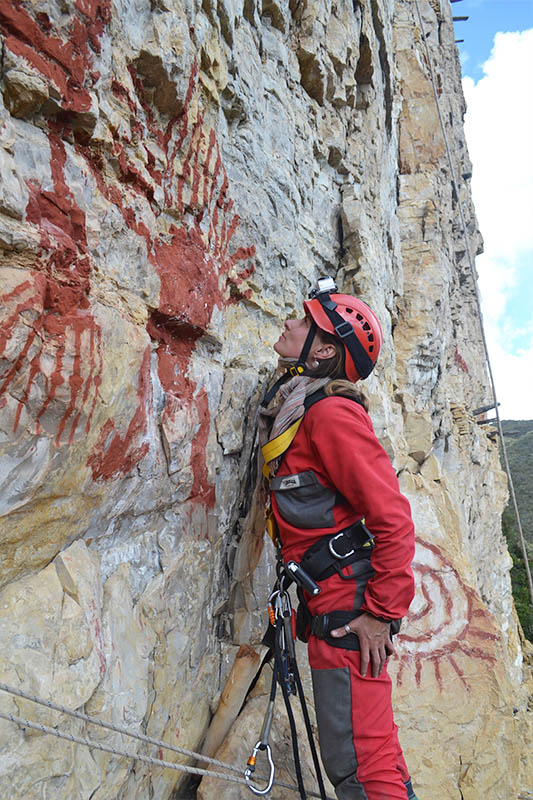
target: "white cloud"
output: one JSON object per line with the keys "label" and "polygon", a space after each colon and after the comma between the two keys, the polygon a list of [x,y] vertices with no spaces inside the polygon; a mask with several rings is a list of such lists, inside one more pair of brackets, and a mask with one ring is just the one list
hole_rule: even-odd
{"label": "white cloud", "polygon": [[[476,83],[469,77],[464,78],[463,86],[468,108],[465,120],[465,130],[473,167],[472,190],[479,223],[485,244],[485,253],[477,261],[485,327],[502,415],[507,418],[533,418],[533,339],[529,336],[529,346],[523,347],[528,338],[525,332],[533,316],[533,110],[531,79],[533,72],[533,29],[524,32],[496,34],[490,59],[483,65],[484,77]],[[529,303],[520,302],[520,307],[513,308],[513,298],[525,292],[531,297]],[[531,309],[528,320],[524,320],[523,308]]]}
{"label": "white cloud", "polygon": [[489,343],[492,369],[497,389],[497,394],[500,404],[500,416],[504,419],[533,419],[532,403],[533,381],[533,335],[530,338],[528,347],[517,349],[513,354],[506,348],[507,340],[504,329],[491,326],[485,323],[485,330]]}

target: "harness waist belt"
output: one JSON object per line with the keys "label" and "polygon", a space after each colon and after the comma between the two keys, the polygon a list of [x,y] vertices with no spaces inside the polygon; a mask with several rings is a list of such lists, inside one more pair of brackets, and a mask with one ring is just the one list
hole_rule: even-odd
{"label": "harness waist belt", "polygon": [[[330,645],[337,648],[357,651],[361,650],[358,636],[354,633],[347,634],[340,638],[335,638],[330,635],[331,631],[342,628],[364,612],[358,611],[333,610],[331,612],[311,617],[310,622],[310,633],[320,639],[324,640]],[[400,631],[401,619],[396,620],[391,620],[390,627],[390,636],[391,638]]]}
{"label": "harness waist belt", "polygon": [[359,651],[360,649],[359,638],[355,633],[351,633],[339,639],[330,636],[330,631],[343,627],[356,617],[360,615],[360,612],[338,610],[312,617],[310,627],[311,633],[320,639],[324,640],[332,646],[344,649]]}
{"label": "harness waist belt", "polygon": [[343,577],[342,568],[362,558],[369,558],[373,546],[373,536],[365,525],[362,518],[356,523],[334,534],[327,534],[323,536],[312,545],[308,549],[304,554],[300,563],[301,568],[312,578],[316,581],[325,580],[336,572]]}

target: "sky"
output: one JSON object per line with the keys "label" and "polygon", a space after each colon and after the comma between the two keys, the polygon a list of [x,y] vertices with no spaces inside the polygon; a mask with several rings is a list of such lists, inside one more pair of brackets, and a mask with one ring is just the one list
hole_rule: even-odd
{"label": "sky", "polygon": [[465,131],[473,167],[472,190],[479,226],[484,239],[484,254],[476,258],[484,323],[502,419],[533,419],[533,0],[462,0],[452,5],[454,16],[469,16],[468,21],[455,21],[456,39],[465,39],[459,46],[463,76],[463,88],[467,104]]}

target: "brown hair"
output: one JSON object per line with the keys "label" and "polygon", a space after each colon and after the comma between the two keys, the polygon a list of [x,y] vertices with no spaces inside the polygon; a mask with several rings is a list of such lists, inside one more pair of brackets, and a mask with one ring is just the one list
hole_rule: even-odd
{"label": "brown hair", "polygon": [[320,362],[319,366],[312,370],[313,376],[317,378],[326,377],[330,377],[331,381],[324,388],[325,394],[329,396],[338,395],[343,395],[352,398],[361,405],[368,411],[368,401],[364,395],[353,382],[347,380],[345,373],[345,349],[343,345],[336,336],[322,330],[318,330],[316,334],[324,344],[332,344],[335,348],[335,355],[329,359],[325,359]]}

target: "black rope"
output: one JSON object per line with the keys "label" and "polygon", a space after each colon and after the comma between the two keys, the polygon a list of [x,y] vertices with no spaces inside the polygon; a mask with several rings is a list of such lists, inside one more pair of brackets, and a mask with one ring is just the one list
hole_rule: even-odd
{"label": "black rope", "polygon": [[303,688],[296,660],[294,662],[294,674],[300,700],[302,711],[304,718],[306,729],[316,773],[319,790],[322,800],[327,800],[326,792],[323,781],[322,773],[319,761],[308,711]]}
{"label": "black rope", "polygon": [[290,725],[292,743],[296,777],[301,800],[307,800],[304,786],[299,753],[297,734],[293,711],[291,707],[288,689],[284,678],[280,639],[283,628],[283,618],[278,618],[276,622],[275,653],[276,660],[280,677],[280,683]]}

